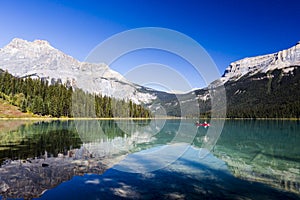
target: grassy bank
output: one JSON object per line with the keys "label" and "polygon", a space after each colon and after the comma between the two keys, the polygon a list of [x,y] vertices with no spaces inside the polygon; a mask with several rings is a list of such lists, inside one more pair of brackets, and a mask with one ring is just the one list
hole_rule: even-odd
{"label": "grassy bank", "polygon": [[0,118],[35,118],[39,116],[29,113],[24,113],[20,111],[18,107],[12,105],[7,101],[4,100],[0,98]]}

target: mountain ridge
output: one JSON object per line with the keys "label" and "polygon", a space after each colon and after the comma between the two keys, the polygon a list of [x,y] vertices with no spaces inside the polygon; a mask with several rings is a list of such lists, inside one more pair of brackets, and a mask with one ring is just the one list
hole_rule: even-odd
{"label": "mountain ridge", "polygon": [[244,58],[231,63],[225,70],[223,75],[220,80],[224,83],[230,80],[237,80],[243,76],[248,74],[250,75],[262,72],[263,73],[277,69],[284,69],[283,72],[286,73],[293,70],[289,66],[295,66],[300,65],[300,42],[297,42],[297,44],[287,49],[283,50],[273,53],[264,55],[249,57]]}
{"label": "mountain ridge", "polygon": [[[48,71],[50,67],[50,71],[56,70],[60,70],[60,72],[66,73],[66,66],[72,73],[67,73],[69,81],[74,81],[75,78],[73,73],[80,70],[85,71],[89,71],[91,76],[92,73],[100,73],[100,77],[104,79],[114,79],[120,82],[133,86],[139,86],[136,84],[132,83],[124,78],[122,75],[117,72],[110,69],[108,65],[101,63],[97,64],[93,63],[81,62],[59,50],[51,46],[51,45],[48,41],[37,39],[32,42],[18,38],[14,38],[11,42],[4,47],[0,49],[0,67],[18,77],[27,76],[38,74],[41,77],[47,78],[47,74],[51,74],[51,76],[60,78],[58,74],[54,74]],[[211,83],[218,82],[223,84],[229,81],[237,80],[241,77],[247,75],[252,75],[256,73],[269,71],[278,68],[283,69],[287,73],[293,70],[288,67],[292,65],[295,66],[300,65],[300,41],[293,46],[287,49],[277,52],[269,54],[256,56],[248,57],[232,62],[225,70],[221,77]],[[29,58],[35,60],[40,57],[48,57],[44,63],[26,63],[25,61],[26,66],[16,69],[16,65]],[[9,61],[12,59],[8,56],[15,56],[14,64],[11,62],[3,63],[3,61]],[[205,88],[198,88],[191,90],[194,91]],[[46,71],[46,73],[41,72],[40,70]],[[184,93],[190,93],[190,90]],[[35,64],[35,65],[30,67],[29,66]]]}

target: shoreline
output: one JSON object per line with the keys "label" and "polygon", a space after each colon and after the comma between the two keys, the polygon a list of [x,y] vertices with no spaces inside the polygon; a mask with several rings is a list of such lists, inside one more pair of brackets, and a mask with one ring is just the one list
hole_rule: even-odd
{"label": "shoreline", "polygon": [[178,119],[195,120],[285,120],[296,121],[300,121],[300,118],[191,118],[179,117],[175,117],[169,116],[171,117],[166,117],[146,118],[131,118],[123,117],[125,118],[120,117],[114,118],[90,118],[86,117],[72,118],[64,117],[60,118],[54,117],[56,118],[48,117],[10,117],[0,118],[0,121],[16,120],[33,121],[41,121],[46,120],[44,121],[50,120],[48,121],[57,120],[65,121],[72,120],[153,120],[151,119],[157,120],[155,119],[161,120],[165,119],[166,120]]}

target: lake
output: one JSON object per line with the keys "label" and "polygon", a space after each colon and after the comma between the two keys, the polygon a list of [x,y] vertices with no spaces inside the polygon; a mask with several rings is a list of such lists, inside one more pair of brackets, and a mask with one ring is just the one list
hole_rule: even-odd
{"label": "lake", "polygon": [[300,121],[286,120],[226,120],[224,125],[217,120],[211,121],[211,127],[196,127],[193,120],[177,120],[85,120],[41,121],[23,121],[13,120],[0,121],[0,199],[134,199],[300,199]]}

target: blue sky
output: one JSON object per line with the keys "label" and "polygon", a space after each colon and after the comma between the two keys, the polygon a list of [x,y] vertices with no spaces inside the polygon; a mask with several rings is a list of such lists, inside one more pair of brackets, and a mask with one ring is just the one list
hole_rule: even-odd
{"label": "blue sky", "polygon": [[[41,39],[47,40],[55,47],[79,60],[83,61],[90,51],[97,45],[109,37],[122,31],[142,27],[162,27],[172,29],[187,35],[195,40],[206,49],[217,65],[221,74],[231,62],[247,57],[276,52],[294,45],[300,38],[300,11],[300,0],[148,0],[112,0],[108,1],[94,0],[79,1],[75,0],[0,0],[0,48],[9,43],[13,38],[18,37],[28,40]],[[112,68],[122,73],[126,72],[131,66],[130,57],[122,63],[118,62]],[[185,71],[184,62],[175,61],[179,63],[175,67],[180,73]],[[168,63],[152,52],[154,62]],[[193,87],[202,87],[201,83],[193,79]],[[132,65],[141,64],[135,61]],[[191,77],[193,72],[190,72]]]}

